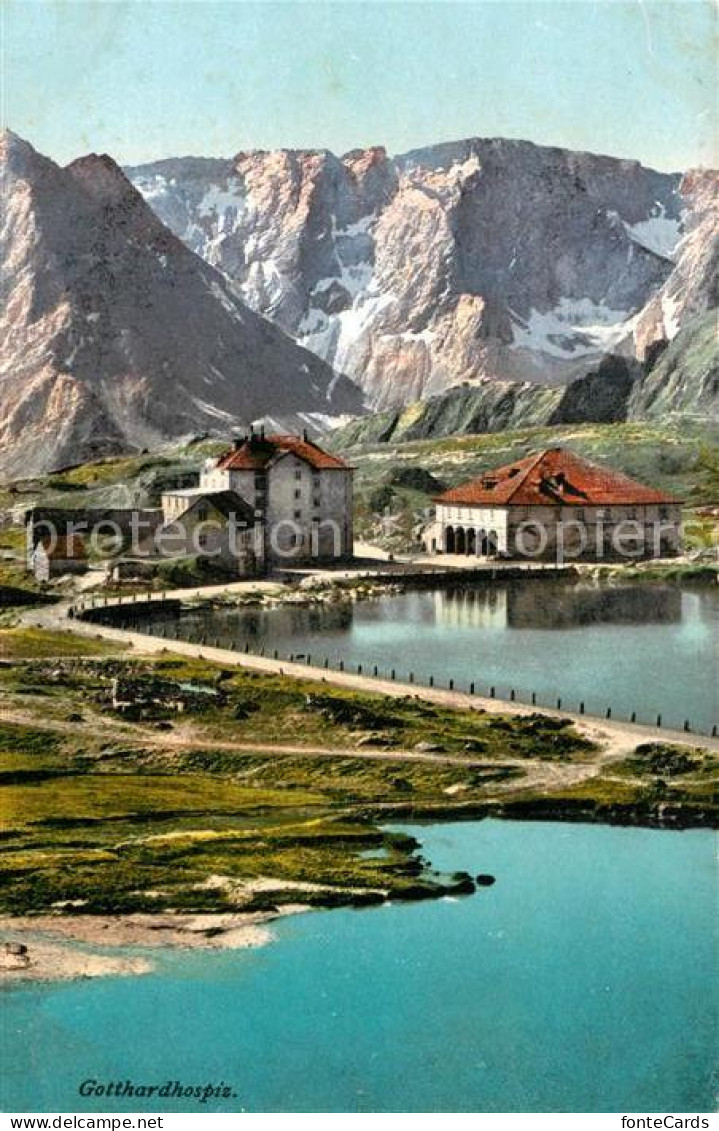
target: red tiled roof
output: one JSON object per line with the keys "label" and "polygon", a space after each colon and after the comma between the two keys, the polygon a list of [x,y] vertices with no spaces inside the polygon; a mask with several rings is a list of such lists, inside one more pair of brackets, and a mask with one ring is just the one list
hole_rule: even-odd
{"label": "red tiled roof", "polygon": [[679,501],[666,493],[643,485],[625,475],[584,459],[567,449],[552,448],[487,472],[479,477],[436,496],[435,502],[446,504],[498,506],[523,505],[594,506],[660,504],[671,504]]}
{"label": "red tiled roof", "polygon": [[288,451],[318,470],[348,469],[348,465],[344,460],[325,451],[311,440],[288,434],[273,434],[265,437],[255,436],[245,439],[239,447],[231,449],[221,455],[216,466],[223,470],[262,470],[277,457]]}

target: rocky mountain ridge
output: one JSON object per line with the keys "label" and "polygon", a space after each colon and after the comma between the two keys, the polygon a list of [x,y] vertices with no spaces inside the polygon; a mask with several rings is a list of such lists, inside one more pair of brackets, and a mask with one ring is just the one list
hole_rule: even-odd
{"label": "rocky mountain ridge", "polygon": [[[379,146],[336,156],[328,151],[245,151],[228,160],[174,159],[127,169],[130,178],[164,222],[191,248],[233,280],[245,300],[362,387],[371,408],[394,409],[462,383],[500,379],[556,385],[587,374],[607,352],[643,353],[658,339],[674,335],[692,311],[700,309],[711,282],[696,272],[712,221],[705,221],[716,177],[659,173],[635,162],[500,139],[473,138],[391,157]],[[686,303],[678,296],[692,287],[698,292]],[[674,317],[659,319],[653,309],[656,304]],[[717,265],[708,255],[705,265],[708,277]]]}
{"label": "rocky mountain ridge", "polygon": [[0,472],[7,477],[28,476],[99,455],[156,446],[166,439],[204,430],[225,432],[270,411],[278,417],[301,413],[332,414],[362,410],[356,387],[245,305],[227,277],[197,256],[165,227],[110,157],[90,155],[62,169],[9,131],[0,134],[0,163],[4,203],[0,241],[2,276],[0,320]]}

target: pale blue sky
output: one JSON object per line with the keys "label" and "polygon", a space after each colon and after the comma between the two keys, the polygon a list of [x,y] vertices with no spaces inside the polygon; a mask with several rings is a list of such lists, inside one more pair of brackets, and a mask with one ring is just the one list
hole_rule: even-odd
{"label": "pale blue sky", "polygon": [[0,0],[4,13],[4,123],[62,163],[88,151],[106,151],[125,164],[172,155],[230,155],[245,148],[326,147],[341,153],[354,147],[382,143],[392,152],[467,136],[506,136],[635,158],[665,170],[717,162],[716,86],[717,12],[712,0],[408,0],[396,4],[380,0],[181,0]]}

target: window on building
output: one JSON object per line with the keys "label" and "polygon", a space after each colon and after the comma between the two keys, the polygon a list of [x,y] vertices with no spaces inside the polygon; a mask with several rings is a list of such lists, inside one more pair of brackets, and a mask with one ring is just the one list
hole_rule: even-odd
{"label": "window on building", "polygon": [[302,518],[302,514],[301,510],[295,510],[293,516],[295,520],[299,520]]}
{"label": "window on building", "polygon": [[203,504],[199,507],[197,512],[198,520],[202,522],[207,520],[209,512],[207,506]]}
{"label": "window on building", "polygon": [[295,472],[295,477],[297,480],[301,480],[302,476],[302,470],[301,468],[297,468]]}
{"label": "window on building", "polygon": [[301,489],[297,488],[294,492],[294,498],[296,499],[300,499],[301,497]]}
{"label": "window on building", "polygon": [[313,500],[313,507],[316,509],[320,509],[321,505],[321,501],[319,497],[315,497]]}
{"label": "window on building", "polygon": [[256,473],[254,477],[254,484],[256,489],[262,489],[265,485],[265,475],[262,473]]}
{"label": "window on building", "polygon": [[206,548],[208,544],[208,534],[204,531],[199,533],[198,540],[198,544],[201,549]]}

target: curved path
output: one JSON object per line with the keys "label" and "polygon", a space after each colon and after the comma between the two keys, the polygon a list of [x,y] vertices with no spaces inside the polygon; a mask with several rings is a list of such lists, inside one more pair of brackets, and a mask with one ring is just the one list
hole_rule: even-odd
{"label": "curved path", "polygon": [[[228,667],[235,666],[257,671],[284,675],[294,678],[328,683],[335,686],[394,697],[413,697],[444,706],[504,715],[526,716],[540,714],[555,718],[571,719],[577,730],[599,746],[605,757],[625,754],[643,742],[665,742],[695,745],[719,753],[719,737],[710,737],[612,719],[602,719],[573,712],[525,704],[454,691],[323,668],[177,640],[167,641],[150,635],[69,618],[70,601],[29,611],[22,618],[24,624],[69,631],[76,635],[113,640],[133,649],[133,653],[152,654],[169,651],[194,658],[202,658]],[[187,595],[196,596],[198,591],[194,588]],[[171,594],[176,600],[180,592]]]}

